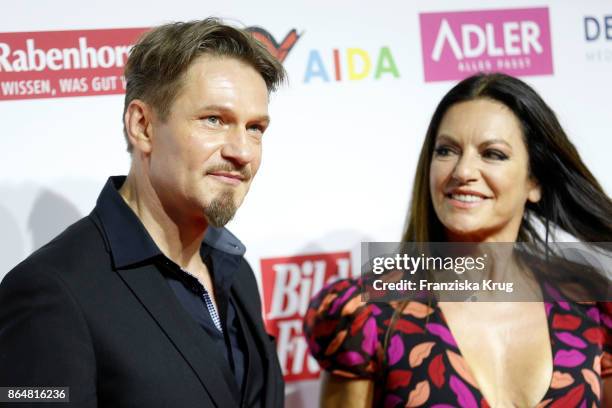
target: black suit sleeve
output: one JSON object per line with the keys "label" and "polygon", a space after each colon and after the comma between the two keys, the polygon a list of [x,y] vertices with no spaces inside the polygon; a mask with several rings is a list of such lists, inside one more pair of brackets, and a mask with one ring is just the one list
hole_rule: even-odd
{"label": "black suit sleeve", "polygon": [[39,386],[70,387],[69,394],[70,404],[62,403],[18,403],[13,406],[21,408],[29,407],[60,406],[96,407],[96,370],[94,350],[86,321],[79,306],[60,277],[43,266],[22,264],[9,273],[0,284],[0,386]]}

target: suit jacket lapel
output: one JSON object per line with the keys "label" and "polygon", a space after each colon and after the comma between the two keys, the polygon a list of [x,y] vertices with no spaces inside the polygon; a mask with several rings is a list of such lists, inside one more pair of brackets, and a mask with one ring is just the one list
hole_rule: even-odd
{"label": "suit jacket lapel", "polygon": [[153,265],[145,265],[131,269],[117,270],[120,276],[158,324],[194,371],[216,405],[224,407],[228,406],[228,400],[232,402],[232,406],[238,406],[239,402],[237,398],[240,394],[234,378],[223,357],[215,352],[203,354],[203,350],[215,350],[214,344],[190,317],[177,300],[158,269]]}

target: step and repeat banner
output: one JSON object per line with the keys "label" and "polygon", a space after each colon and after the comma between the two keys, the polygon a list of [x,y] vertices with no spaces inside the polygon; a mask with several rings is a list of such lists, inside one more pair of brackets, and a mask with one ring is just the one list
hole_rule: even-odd
{"label": "step and repeat banner", "polygon": [[481,71],[501,71],[518,76],[534,87],[551,105],[585,161],[609,194],[612,188],[612,4],[608,1],[496,1],[440,1],[432,3],[381,0],[377,2],[251,2],[243,0],[222,3],[176,0],[169,4],[113,0],[91,6],[79,1],[24,1],[5,6],[0,17],[0,237],[1,243],[0,278],[26,256],[92,209],[98,194],[109,175],[126,174],[130,165],[122,134],[123,68],[134,40],[149,27],[170,21],[198,19],[213,15],[250,30],[285,64],[290,81],[271,97],[272,124],[265,136],[263,164],[242,209],[228,227],[248,246],[246,257],[258,275],[269,331],[278,338],[278,353],[287,383],[287,407],[315,407],[319,392],[319,366],[308,354],[300,323],[310,299],[327,281],[358,274],[361,241],[398,241],[404,224],[417,158],[428,122],[438,101],[458,80]]}

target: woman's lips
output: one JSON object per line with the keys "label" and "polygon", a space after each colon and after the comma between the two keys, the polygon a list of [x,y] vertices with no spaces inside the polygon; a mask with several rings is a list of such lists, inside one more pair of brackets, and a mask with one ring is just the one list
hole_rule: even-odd
{"label": "woman's lips", "polygon": [[478,206],[484,202],[487,198],[482,195],[478,194],[470,193],[452,193],[446,195],[452,205],[458,208],[473,208]]}

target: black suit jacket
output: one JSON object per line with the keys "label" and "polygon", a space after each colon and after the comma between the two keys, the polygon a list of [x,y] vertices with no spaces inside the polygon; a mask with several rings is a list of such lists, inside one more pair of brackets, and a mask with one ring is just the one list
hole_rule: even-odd
{"label": "black suit jacket", "polygon": [[[240,393],[223,356],[210,351],[211,340],[183,308],[156,266],[149,264],[120,269],[114,267],[104,231],[95,211],[71,227],[9,272],[0,285],[0,386],[70,386],[70,403],[80,407],[234,407],[240,404]],[[282,376],[274,345],[264,329],[259,295],[253,272],[243,258],[232,288],[240,321],[247,322],[249,353],[259,352],[265,367],[247,367],[245,392],[249,393],[249,383],[255,373],[264,373],[265,407],[279,407],[283,405],[284,392]]]}

